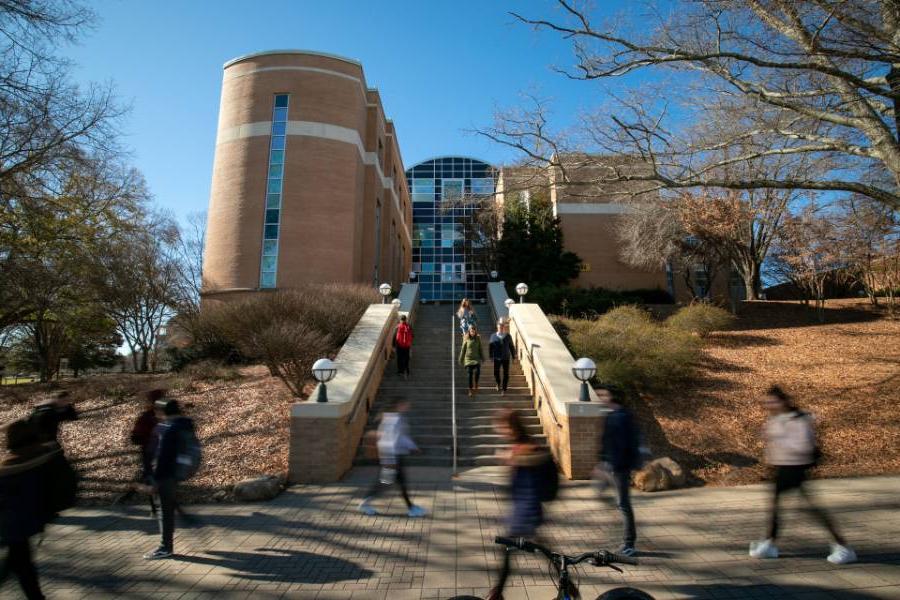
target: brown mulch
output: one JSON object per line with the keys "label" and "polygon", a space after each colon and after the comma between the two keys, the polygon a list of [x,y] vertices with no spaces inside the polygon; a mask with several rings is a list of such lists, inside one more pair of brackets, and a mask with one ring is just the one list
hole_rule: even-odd
{"label": "brown mulch", "polygon": [[764,478],[767,470],[760,463],[762,452],[760,432],[766,417],[759,401],[766,388],[776,382],[796,398],[799,407],[816,414],[820,444],[826,456],[815,472],[821,477],[900,473],[900,320],[889,319],[883,308],[873,308],[864,300],[829,300],[825,324],[818,324],[811,309],[794,302],[745,302],[734,330],[713,335],[706,343],[705,358],[694,386],[642,398],[637,409],[655,455],[669,455],[690,468],[696,484],[729,485],[757,482]]}
{"label": "brown mulch", "polygon": [[184,501],[229,501],[233,484],[245,478],[268,474],[282,476],[286,475],[289,428],[289,407],[294,400],[281,382],[271,377],[263,366],[223,370],[223,377],[208,374],[199,379],[186,375],[163,374],[145,375],[101,375],[75,380],[65,380],[54,385],[28,384],[0,387],[0,424],[28,415],[34,404],[62,389],[70,390],[80,419],[61,425],[60,441],[82,478],[81,501],[86,504],[110,504],[132,485],[140,470],[136,448],[129,443],[129,433],[142,404],[141,393],[155,387],[169,388],[171,396],[181,401],[186,414],[194,419],[203,449],[203,465],[197,475],[181,487],[180,498]]}

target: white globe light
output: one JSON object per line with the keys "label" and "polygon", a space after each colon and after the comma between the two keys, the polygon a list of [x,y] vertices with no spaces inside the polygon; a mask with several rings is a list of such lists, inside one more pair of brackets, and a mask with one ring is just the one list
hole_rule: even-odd
{"label": "white globe light", "polygon": [[315,362],[312,368],[312,372],[316,380],[322,383],[326,383],[331,380],[336,376],[337,366],[334,362],[327,358],[321,358]]}
{"label": "white globe light", "polygon": [[520,296],[524,296],[528,294],[529,289],[526,283],[520,283],[515,287],[516,291]]}
{"label": "white globe light", "polygon": [[490,277],[495,280],[498,276],[498,272],[496,270],[492,270],[490,273]]}
{"label": "white globe light", "polygon": [[511,299],[508,298],[508,299],[503,302],[508,309],[515,304],[515,301]]}
{"label": "white globe light", "polygon": [[395,306],[399,309],[401,305],[402,304],[400,299],[398,298],[394,298],[396,299],[392,300],[391,304]]}
{"label": "white globe light", "polygon": [[414,271],[410,271],[409,274],[409,278],[410,280],[414,280],[416,277],[416,272]]}
{"label": "white globe light", "polygon": [[386,296],[390,295],[392,290],[392,289],[391,285],[387,283],[383,283],[378,288],[381,295]]}
{"label": "white globe light", "polygon": [[577,359],[572,368],[572,372],[575,377],[582,382],[586,382],[593,378],[596,373],[596,364],[589,358],[584,357]]}

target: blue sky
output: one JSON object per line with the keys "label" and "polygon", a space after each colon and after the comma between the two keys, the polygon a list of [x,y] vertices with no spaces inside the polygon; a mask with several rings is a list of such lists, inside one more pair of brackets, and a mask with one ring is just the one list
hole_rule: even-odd
{"label": "blue sky", "polygon": [[[510,9],[537,15],[553,15],[556,10],[551,1],[394,1],[375,3],[348,0],[243,2],[233,1],[146,2],[100,0],[91,4],[100,17],[99,25],[77,45],[63,50],[77,65],[75,76],[80,81],[113,81],[121,99],[133,107],[123,126],[134,164],[144,173],[159,205],[181,216],[206,208],[208,200],[223,62],[258,50],[296,48],[339,54],[362,61],[369,86],[379,87],[387,113],[397,126],[404,161],[407,166],[439,154],[463,154],[500,164],[514,157],[507,150],[464,131],[490,124],[495,109],[518,104],[524,90],[552,100],[558,124],[565,125],[573,114],[602,102],[604,91],[599,84],[568,81],[550,70],[552,64],[570,64],[572,55],[569,45],[552,34],[534,32],[507,15]],[[629,2],[603,1],[603,13],[614,14],[625,9]]]}

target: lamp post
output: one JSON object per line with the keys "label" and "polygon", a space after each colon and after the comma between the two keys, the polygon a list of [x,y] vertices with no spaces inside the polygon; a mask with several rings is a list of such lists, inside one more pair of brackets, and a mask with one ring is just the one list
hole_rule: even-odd
{"label": "lamp post", "polygon": [[509,298],[507,298],[504,302],[504,303],[509,314],[509,311],[515,303],[515,301]]}
{"label": "lamp post", "polygon": [[491,272],[490,270],[490,276],[492,280],[496,281],[498,277],[498,273],[496,270],[492,270]]}
{"label": "lamp post", "polygon": [[585,402],[590,402],[588,382],[596,373],[596,365],[591,359],[584,357],[578,359],[573,365],[571,370],[573,374],[581,383],[580,395],[579,400]]}
{"label": "lamp post", "polygon": [[415,271],[410,271],[408,275],[409,277],[409,282],[411,283],[416,279],[417,275]]}
{"label": "lamp post", "polygon": [[317,402],[322,403],[327,402],[327,389],[326,384],[336,376],[337,370],[336,364],[328,358],[321,358],[314,363],[312,370],[314,377],[320,384]]}
{"label": "lamp post", "polygon": [[519,283],[515,289],[520,298],[520,303],[524,303],[524,296],[528,294],[529,289],[527,284],[523,283]]}
{"label": "lamp post", "polygon": [[398,311],[400,310],[402,302],[399,298],[395,298],[391,303]]}
{"label": "lamp post", "polygon": [[392,286],[388,283],[382,283],[378,289],[383,298],[383,303],[387,303],[387,299],[389,295],[390,295],[392,291]]}

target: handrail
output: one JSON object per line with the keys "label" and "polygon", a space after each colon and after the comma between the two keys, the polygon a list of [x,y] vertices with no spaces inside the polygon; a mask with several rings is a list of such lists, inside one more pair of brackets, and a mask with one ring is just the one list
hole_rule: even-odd
{"label": "handrail", "polygon": [[457,430],[456,405],[456,349],[455,344],[457,335],[456,332],[456,316],[451,312],[451,403],[452,435],[452,451],[453,475],[457,475],[458,459]]}
{"label": "handrail", "polygon": [[517,327],[516,332],[518,340],[516,346],[525,348],[529,358],[529,368],[532,374],[532,384],[533,388],[537,387],[538,382],[542,390],[547,401],[546,403],[550,410],[551,415],[557,427],[562,428],[562,424],[559,420],[555,410],[553,407],[553,403],[543,378],[539,376],[537,369],[535,358],[535,350],[541,347],[537,344],[533,344],[529,347],[522,336],[520,331]]}

